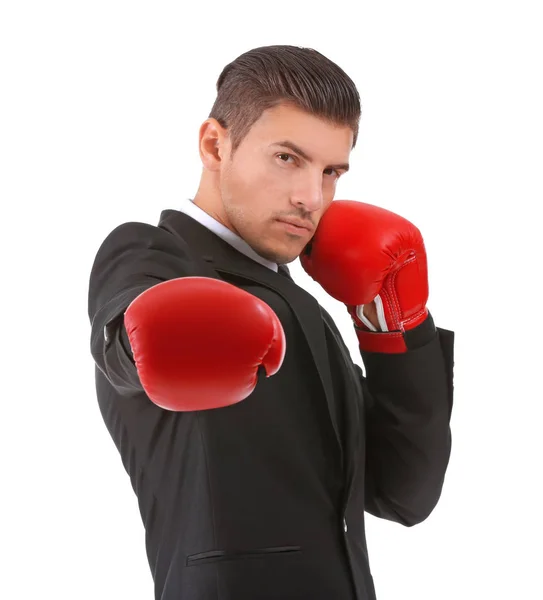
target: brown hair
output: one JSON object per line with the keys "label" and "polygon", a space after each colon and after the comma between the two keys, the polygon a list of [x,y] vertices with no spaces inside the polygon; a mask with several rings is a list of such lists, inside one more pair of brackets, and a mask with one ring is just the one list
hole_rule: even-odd
{"label": "brown hair", "polygon": [[259,119],[263,111],[283,102],[290,103],[307,112],[335,124],[349,126],[353,132],[353,149],[357,140],[361,109],[359,95],[355,84],[339,66],[314,49],[287,45],[272,45],[253,49],[241,55],[224,67],[217,81],[217,97],[209,115],[229,130],[233,154],[254,123]]}

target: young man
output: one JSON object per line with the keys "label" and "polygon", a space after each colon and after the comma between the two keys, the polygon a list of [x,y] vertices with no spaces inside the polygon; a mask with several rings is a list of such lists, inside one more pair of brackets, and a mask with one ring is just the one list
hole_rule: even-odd
{"label": "young man", "polygon": [[[199,150],[204,169],[196,196],[178,210],[163,210],[158,225],[126,223],[113,230],[100,246],[90,275],[89,310],[98,402],[132,483],[146,530],[146,547],[158,600],[369,600],[375,597],[365,537],[364,512],[411,527],[429,516],[440,496],[451,449],[450,421],[453,393],[453,333],[436,327],[426,307],[428,292],[425,249],[419,232],[411,223],[386,210],[359,202],[333,200],[337,181],[349,168],[349,155],[356,142],[361,107],[354,83],[339,67],[316,51],[289,46],[270,46],[250,50],[225,67],[217,83],[218,96],[208,119],[201,125]],[[351,312],[367,374],[354,363],[332,319],[309,293],[294,284],[285,265],[299,257],[305,270]]]}

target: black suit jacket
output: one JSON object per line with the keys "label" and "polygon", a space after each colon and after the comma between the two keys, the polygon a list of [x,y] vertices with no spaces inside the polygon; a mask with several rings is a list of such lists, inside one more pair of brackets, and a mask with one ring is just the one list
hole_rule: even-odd
{"label": "black suit jacket", "polygon": [[[428,518],[440,496],[451,450],[450,418],[453,399],[453,332],[435,327],[431,316],[408,336],[409,351],[403,354],[362,353],[366,376],[353,360],[331,317],[312,296],[293,282],[286,268],[274,272],[245,256],[192,218],[176,210],[164,210],[157,226],[128,222],[111,231],[99,248],[90,275],[88,306],[91,325],[91,351],[96,364],[96,391],[101,412],[131,481],[146,531],[146,548],[158,600],[373,600],[375,596],[365,537],[364,512],[410,527]],[[179,413],[163,410],[152,403],[141,387],[123,322],[124,310],[141,292],[162,281],[185,276],[201,276],[222,279],[244,289],[268,303],[278,315],[286,332],[287,350],[282,368],[270,379],[261,372],[254,393],[237,405],[214,410]]]}

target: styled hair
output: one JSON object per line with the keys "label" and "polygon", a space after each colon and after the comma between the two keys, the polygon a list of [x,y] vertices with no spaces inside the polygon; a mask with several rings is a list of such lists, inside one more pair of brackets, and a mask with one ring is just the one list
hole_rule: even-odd
{"label": "styled hair", "polygon": [[216,82],[217,96],[209,116],[216,119],[229,132],[233,154],[251,128],[265,110],[282,103],[288,103],[336,125],[350,127],[353,132],[353,149],[357,140],[361,110],[359,93],[353,81],[339,66],[314,49],[287,45],[270,45],[256,48],[244,53],[225,66]]}

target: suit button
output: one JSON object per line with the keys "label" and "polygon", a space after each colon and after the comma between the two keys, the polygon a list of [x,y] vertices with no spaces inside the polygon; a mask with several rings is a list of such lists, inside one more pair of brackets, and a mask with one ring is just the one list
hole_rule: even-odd
{"label": "suit button", "polygon": [[346,521],[344,518],[343,522],[344,530],[346,533],[348,530],[347,523],[346,525]]}

